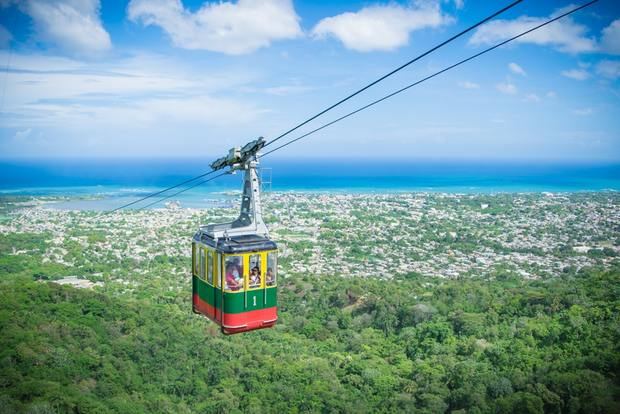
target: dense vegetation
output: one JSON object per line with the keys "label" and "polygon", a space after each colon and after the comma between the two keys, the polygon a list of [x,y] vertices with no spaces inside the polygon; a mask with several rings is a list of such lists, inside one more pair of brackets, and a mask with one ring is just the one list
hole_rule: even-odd
{"label": "dense vegetation", "polygon": [[210,322],[190,312],[190,285],[182,291],[141,298],[82,290],[34,280],[37,276],[25,267],[3,272],[0,287],[0,412],[76,412],[80,413],[199,412],[512,412],[527,413],[550,412],[619,412],[620,332],[620,266],[609,270],[591,269],[546,280],[528,281],[498,272],[493,280],[444,280],[414,276],[392,281],[302,276],[291,276],[281,282],[281,320],[275,329],[225,337]]}
{"label": "dense vegetation", "polygon": [[[7,209],[0,205],[0,413],[253,413],[276,412],[545,413],[620,413],[620,278],[618,198],[614,193],[574,194],[565,197],[490,195],[455,197],[329,199],[319,213],[292,196],[284,196],[283,206],[272,205],[274,234],[282,238],[280,263],[280,322],[272,329],[226,337],[208,320],[191,312],[188,234],[206,218],[177,211],[142,214],[134,212],[100,217],[91,212],[51,214],[45,209],[31,209],[19,199]],[[391,281],[374,278],[379,258],[391,269],[403,258],[438,262],[430,270],[469,260],[487,259],[488,267],[464,266],[454,273],[458,278],[425,277],[405,270]],[[323,270],[324,277],[302,272],[298,265],[316,264],[320,261],[366,269],[374,277],[340,277]],[[93,290],[77,289],[51,282],[66,276],[78,276],[103,284]],[[365,228],[390,221],[393,225],[380,241],[368,238]],[[209,210],[209,220],[231,214],[231,209]],[[591,248],[586,252],[575,251],[576,245]]]}

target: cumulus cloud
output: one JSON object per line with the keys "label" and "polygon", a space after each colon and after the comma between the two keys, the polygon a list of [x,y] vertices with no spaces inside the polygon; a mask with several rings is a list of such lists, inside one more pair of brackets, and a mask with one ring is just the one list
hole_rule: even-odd
{"label": "cumulus cloud", "polygon": [[524,100],[526,102],[536,102],[536,103],[541,101],[541,98],[536,94],[532,93],[525,95]]}
{"label": "cumulus cloud", "polygon": [[38,40],[55,45],[68,52],[83,55],[93,55],[109,50],[112,45],[108,32],[104,29],[100,17],[100,0],[27,0],[18,4],[21,10],[30,16],[33,20]]}
{"label": "cumulus cloud", "polygon": [[601,42],[601,47],[602,51],[612,54],[616,54],[620,55],[620,19],[617,19],[602,31]]}
{"label": "cumulus cloud", "polygon": [[510,71],[514,73],[522,76],[526,76],[526,72],[525,71],[522,67],[517,64],[513,62],[511,62],[508,66]]}
{"label": "cumulus cloud", "polygon": [[236,3],[228,2],[211,3],[205,2],[195,13],[185,9],[180,0],[132,0],[128,7],[128,17],[135,22],[140,22],[146,26],[154,25],[160,27],[171,39],[175,46],[186,49],[207,50],[234,55],[245,54],[270,45],[272,41],[295,38],[302,35],[298,17],[290,0],[240,0]]}
{"label": "cumulus cloud", "polygon": [[620,61],[614,60],[603,60],[597,64],[596,69],[597,74],[609,79],[614,80],[620,78]]}
{"label": "cumulus cloud", "polygon": [[408,44],[410,32],[430,27],[434,28],[453,22],[452,18],[442,13],[438,2],[414,2],[406,6],[393,3],[385,5],[365,7],[357,12],[348,12],[338,15],[322,19],[312,30],[312,35],[317,38],[333,37],[342,42],[346,48],[360,52],[381,51],[393,50]]}
{"label": "cumulus cloud", "polygon": [[509,82],[503,82],[496,85],[496,89],[502,93],[507,94],[513,95],[517,93],[518,92],[517,87],[513,84]]}
{"label": "cumulus cloud", "polygon": [[587,79],[590,77],[590,73],[587,71],[583,69],[573,69],[569,70],[566,70],[561,72],[562,75],[569,78],[576,80],[582,81]]}
{"label": "cumulus cloud", "polygon": [[467,81],[463,81],[458,83],[459,86],[465,89],[477,89],[481,86],[478,84],[473,82]]}
{"label": "cumulus cloud", "polygon": [[[597,43],[595,39],[587,36],[588,28],[584,25],[578,24],[571,17],[566,17],[514,41],[520,43],[528,43],[546,46],[551,46],[562,52],[574,54],[588,52],[593,52],[597,50]],[[477,29],[473,36],[469,39],[469,43],[474,46],[494,44],[514,36],[546,21],[549,17],[538,17],[522,16],[512,20],[503,19],[491,21]],[[550,17],[556,16],[558,11]]]}

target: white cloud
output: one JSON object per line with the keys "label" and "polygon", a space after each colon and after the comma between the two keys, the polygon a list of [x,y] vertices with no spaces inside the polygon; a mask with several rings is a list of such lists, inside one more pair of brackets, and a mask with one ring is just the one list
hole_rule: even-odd
{"label": "white cloud", "polygon": [[597,74],[609,79],[615,80],[620,78],[620,61],[614,60],[603,60],[597,64],[596,69]]}
{"label": "white cloud", "polygon": [[[0,139],[0,154],[70,155],[169,154],[188,154],[199,150],[215,155],[254,134],[256,130],[272,130],[265,126],[270,109],[259,97],[243,94],[243,89],[263,80],[263,73],[250,67],[213,69],[208,59],[194,59],[189,61],[168,55],[139,55],[95,61],[52,57],[41,54],[26,54],[13,50],[11,56],[11,71],[2,78],[7,87],[0,121],[5,139]],[[27,146],[20,145],[14,138],[15,131],[22,131],[32,129]],[[0,62],[6,61],[9,51],[0,51]]]}
{"label": "white cloud", "polygon": [[526,72],[525,71],[522,67],[517,64],[513,62],[510,62],[508,66],[510,71],[514,73],[522,76],[526,76]]}
{"label": "white cloud", "polygon": [[602,31],[601,43],[601,47],[602,51],[612,54],[616,54],[620,55],[620,19],[617,19]]}
{"label": "white cloud", "polygon": [[[113,107],[106,107],[102,113],[104,115],[109,112],[109,118],[116,116],[123,116],[127,109],[139,116],[144,123],[155,124],[162,119],[168,122],[188,122],[212,125],[229,126],[234,125],[238,122],[243,123],[253,119],[260,111],[248,104],[231,99],[201,94],[191,97],[171,97],[149,98],[143,100],[130,107],[119,110]],[[233,119],[238,116],[237,120]]]}
{"label": "white cloud", "polygon": [[296,81],[290,82],[292,83],[273,86],[262,87],[250,86],[245,86],[240,89],[240,91],[250,93],[260,93],[269,95],[280,96],[287,96],[305,93],[316,89],[310,86],[302,84]]}
{"label": "white cloud", "polygon": [[590,77],[590,73],[588,71],[581,69],[573,69],[569,70],[566,70],[561,72],[562,75],[569,78],[576,80],[582,81],[587,79]]}
{"label": "white cloud", "polygon": [[[574,54],[588,52],[593,52],[597,50],[597,44],[595,39],[587,36],[588,28],[584,25],[578,24],[571,17],[566,17],[560,20],[515,40],[520,43],[529,43],[546,46],[551,46],[562,52]],[[469,40],[469,43],[476,46],[494,44],[507,39],[545,22],[549,17],[538,17],[522,16],[513,20],[494,20],[480,27]],[[557,11],[552,16],[557,15]]]}
{"label": "white cloud", "polygon": [[[184,63],[171,58],[152,55],[139,55],[128,58],[98,63],[86,62],[74,59],[22,54],[13,52],[11,59],[11,71],[7,76],[7,90],[3,109],[5,126],[23,129],[33,127],[83,126],[92,130],[98,126],[110,127],[127,125],[127,119],[131,119],[133,124],[155,125],[168,120],[179,120],[190,121],[198,125],[233,125],[253,119],[263,110],[249,102],[219,96],[221,91],[230,91],[251,81],[253,76],[246,70],[241,73],[209,73],[202,68],[198,71]],[[8,60],[8,51],[0,52],[0,61]]]}
{"label": "white cloud", "polygon": [[582,108],[573,110],[573,112],[575,115],[582,116],[588,116],[592,114],[593,114],[593,112],[592,108],[588,108]]}
{"label": "white cloud", "polygon": [[161,27],[168,35],[175,46],[186,49],[207,50],[234,55],[245,54],[270,45],[272,41],[295,38],[302,35],[298,17],[290,0],[240,0],[236,3],[228,2],[210,3],[206,2],[194,13],[184,8],[180,0],[132,0],[128,7],[128,17],[135,22],[140,22],[146,26],[153,25]]}
{"label": "white cloud", "polygon": [[554,91],[549,91],[546,93],[546,97],[552,99],[557,97],[557,93]]}
{"label": "white cloud", "polygon": [[303,93],[312,90],[312,88],[308,86],[298,85],[280,85],[282,86],[277,86],[265,88],[264,92],[271,95],[281,96],[285,96],[290,95]]}
{"label": "white cloud", "polygon": [[460,10],[461,9],[464,7],[464,0],[454,0],[454,4],[456,8]]}
{"label": "white cloud", "polygon": [[27,128],[27,129],[17,131],[14,135],[13,138],[16,140],[24,140],[30,136],[32,132],[32,130],[31,128]]}
{"label": "white cloud", "polygon": [[540,98],[537,94],[531,93],[527,95],[526,95],[524,99],[525,102],[540,102],[541,99]]}
{"label": "white cloud", "polygon": [[509,82],[504,82],[496,85],[497,90],[505,94],[515,95],[518,92],[517,87],[513,84]]}
{"label": "white cloud", "polygon": [[112,44],[108,32],[104,29],[100,17],[100,0],[28,0],[20,4],[20,9],[29,15],[33,20],[38,39],[44,42],[53,44],[68,52],[83,55],[94,55],[109,50]]}
{"label": "white cloud", "polygon": [[[55,56],[16,53],[12,52],[11,55],[11,71],[29,71],[33,70],[40,71],[69,71],[85,67],[86,63],[72,58]],[[5,51],[0,52],[0,61],[7,61],[9,54]]]}
{"label": "white cloud", "polygon": [[346,48],[362,52],[393,50],[408,44],[410,32],[429,27],[437,27],[450,23],[453,19],[445,15],[441,11],[439,3],[433,2],[414,2],[408,6],[403,6],[393,3],[387,5],[366,7],[357,12],[348,12],[338,15],[322,19],[312,30],[312,35],[318,38],[333,37],[341,41]]}
{"label": "white cloud", "polygon": [[13,38],[11,34],[4,26],[0,24],[0,48],[4,48],[8,46]]}
{"label": "white cloud", "polygon": [[458,83],[459,86],[466,89],[477,89],[481,86],[478,84],[473,82],[467,81],[463,81]]}

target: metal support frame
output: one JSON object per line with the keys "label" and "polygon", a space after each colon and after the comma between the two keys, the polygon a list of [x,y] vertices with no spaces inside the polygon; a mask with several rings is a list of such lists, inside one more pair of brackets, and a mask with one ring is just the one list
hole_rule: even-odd
{"label": "metal support frame", "polygon": [[201,230],[216,239],[247,235],[257,235],[269,238],[267,226],[263,222],[260,196],[261,190],[261,181],[257,172],[258,160],[258,151],[265,146],[265,139],[261,137],[246,144],[245,146],[232,148],[227,156],[218,159],[210,164],[214,171],[229,167],[232,174],[239,170],[244,170],[244,180],[240,214],[238,218],[230,223],[212,224],[201,227]]}
{"label": "metal support frame", "polygon": [[257,235],[269,238],[268,229],[263,220],[260,193],[260,180],[257,171],[258,160],[254,156],[254,159],[248,161],[241,165],[236,166],[234,170],[244,170],[244,177],[243,192],[241,200],[241,205],[239,217],[232,222],[220,224],[212,224],[202,227],[202,230],[215,239],[228,238],[245,235]]}

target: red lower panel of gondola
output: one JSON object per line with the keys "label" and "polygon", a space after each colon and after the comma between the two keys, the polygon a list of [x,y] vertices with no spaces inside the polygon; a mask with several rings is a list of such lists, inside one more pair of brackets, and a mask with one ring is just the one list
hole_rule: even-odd
{"label": "red lower panel of gondola", "polygon": [[217,309],[217,315],[215,307],[200,299],[198,295],[194,293],[193,298],[193,308],[194,312],[199,314],[203,314],[216,322],[219,317],[219,309]]}
{"label": "red lower panel of gondola", "polygon": [[195,312],[203,314],[222,327],[222,332],[226,334],[231,334],[272,327],[277,322],[277,307],[272,307],[265,309],[261,309],[239,313],[223,313],[223,324],[220,313],[220,309],[216,308],[199,298],[197,294],[193,294],[193,306]]}

